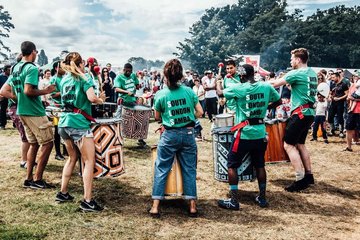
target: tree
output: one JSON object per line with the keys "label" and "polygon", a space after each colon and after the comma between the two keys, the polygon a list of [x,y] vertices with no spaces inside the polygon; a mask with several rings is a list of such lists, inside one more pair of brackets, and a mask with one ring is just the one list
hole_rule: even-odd
{"label": "tree", "polygon": [[40,54],[38,56],[38,64],[41,66],[48,64],[48,58],[45,53],[46,52],[42,49],[41,48]]}
{"label": "tree", "polygon": [[[3,42],[3,38],[8,38],[9,36],[10,29],[14,29],[14,25],[9,21],[13,19],[12,18],[9,13],[8,11],[4,11],[4,8],[1,4],[0,6],[0,54],[4,59],[8,59],[8,58],[7,54],[2,51],[4,50],[10,53],[10,51],[9,47],[5,46]],[[1,29],[5,30],[6,31],[2,31]]]}

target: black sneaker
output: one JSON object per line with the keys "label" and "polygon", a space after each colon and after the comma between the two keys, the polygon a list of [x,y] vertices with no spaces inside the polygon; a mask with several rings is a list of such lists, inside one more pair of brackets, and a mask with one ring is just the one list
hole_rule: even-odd
{"label": "black sneaker", "polygon": [[291,192],[298,192],[305,189],[309,187],[309,183],[307,182],[305,178],[302,179],[298,181],[295,181],[290,185],[286,187],[285,188],[286,191]]}
{"label": "black sneaker", "polygon": [[317,139],[313,138],[309,141],[317,141]]}
{"label": "black sneaker", "polygon": [[25,180],[23,184],[23,187],[26,188],[30,188],[33,183],[33,180]]}
{"label": "black sneaker", "polygon": [[239,202],[237,202],[237,201],[230,198],[231,199],[218,200],[218,206],[225,209],[234,210],[239,210],[240,206]]}
{"label": "black sneaker", "polygon": [[55,186],[47,183],[43,180],[39,180],[37,181],[33,181],[33,182],[30,187],[33,189],[51,189],[55,188]]}
{"label": "black sneaker", "polygon": [[304,178],[308,184],[314,184],[314,179],[313,174],[305,174]]}
{"label": "black sneaker", "polygon": [[269,206],[269,205],[266,199],[264,198],[260,198],[260,196],[258,196],[255,198],[255,202],[262,208],[265,208]]}
{"label": "black sneaker", "polygon": [[62,202],[67,202],[75,200],[73,199],[75,198],[68,193],[64,194],[62,192],[58,192],[56,196],[55,201]]}
{"label": "black sneaker", "polygon": [[81,209],[86,212],[99,212],[103,210],[104,208],[99,205],[93,200],[92,200],[89,202],[88,202],[84,200],[82,202],[81,200],[80,207]]}
{"label": "black sneaker", "polygon": [[65,160],[64,156],[60,155],[56,155],[55,158],[57,160],[61,161]]}
{"label": "black sneaker", "polygon": [[325,144],[329,144],[329,142],[326,138],[324,141]]}

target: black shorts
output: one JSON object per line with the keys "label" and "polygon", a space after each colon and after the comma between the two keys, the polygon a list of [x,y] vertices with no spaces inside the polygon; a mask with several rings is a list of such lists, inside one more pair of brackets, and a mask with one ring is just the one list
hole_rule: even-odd
{"label": "black shorts", "polygon": [[303,119],[300,119],[298,115],[294,113],[289,119],[286,126],[284,138],[284,142],[291,145],[302,144],[304,144],[309,130],[314,120],[314,116],[306,116],[305,115]]}
{"label": "black shorts", "polygon": [[235,168],[237,169],[242,163],[243,158],[244,159],[245,155],[250,154],[251,160],[255,168],[262,168],[265,166],[265,162],[264,155],[266,150],[267,144],[266,140],[264,139],[250,140],[245,140],[241,139],[238,148],[238,150],[235,154],[232,150],[235,139],[234,139],[229,150],[228,157],[227,167],[230,168]]}
{"label": "black shorts", "polygon": [[350,112],[348,115],[345,126],[346,131],[347,130],[359,130],[360,128],[360,113],[355,113]]}

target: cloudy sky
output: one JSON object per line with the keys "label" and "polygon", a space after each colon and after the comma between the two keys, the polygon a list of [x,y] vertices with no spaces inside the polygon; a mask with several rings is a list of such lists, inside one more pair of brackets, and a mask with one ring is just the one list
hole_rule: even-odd
{"label": "cloudy sky", "polygon": [[[10,38],[3,40],[6,46],[10,47],[13,52],[19,52],[19,47],[22,41],[29,40],[34,42],[39,50],[43,48],[50,60],[58,55],[62,50],[77,51],[85,58],[92,56],[96,57],[102,65],[109,61],[116,66],[122,66],[129,57],[140,56],[150,60],[160,59],[165,61],[172,57],[178,43],[188,36],[189,27],[198,20],[207,8],[223,6],[227,4],[235,4],[236,0],[125,0],[10,0],[1,0],[0,4],[12,15],[12,22],[16,27],[10,31]],[[360,0],[344,0],[340,1],[330,0],[288,0],[289,10],[296,8],[304,9],[306,15],[313,13],[317,8],[324,9],[341,4],[349,6],[359,5]]]}

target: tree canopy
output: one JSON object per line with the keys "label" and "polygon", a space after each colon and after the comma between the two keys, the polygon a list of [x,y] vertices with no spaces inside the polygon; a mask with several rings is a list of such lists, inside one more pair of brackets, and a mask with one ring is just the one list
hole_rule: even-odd
{"label": "tree canopy", "polygon": [[14,25],[9,21],[13,20],[8,11],[5,11],[3,6],[1,4],[0,7],[0,54],[3,58],[8,59],[8,57],[4,50],[7,52],[11,52],[10,51],[9,47],[5,46],[3,42],[3,38],[8,38],[10,30],[14,28]]}
{"label": "tree canopy", "polygon": [[42,49],[41,48],[40,54],[38,56],[38,64],[41,66],[48,64],[48,58],[45,53],[46,52]]}
{"label": "tree canopy", "polygon": [[190,62],[192,68],[201,72],[209,68],[216,68],[218,63],[235,54],[248,54],[261,55],[261,65],[270,70],[284,69],[289,66],[290,52],[293,48],[303,47],[308,48],[311,54],[310,65],[328,67],[341,67],[350,68],[358,66],[360,61],[357,57],[360,52],[360,33],[359,18],[360,7],[351,7],[339,6],[322,11],[318,10],[311,16],[304,18],[301,11],[297,9],[291,13],[286,10],[287,4],[285,0],[239,0],[237,4],[229,5],[219,8],[211,8],[206,10],[204,15],[189,28],[190,37],[179,43],[178,52],[174,54],[182,59]]}

